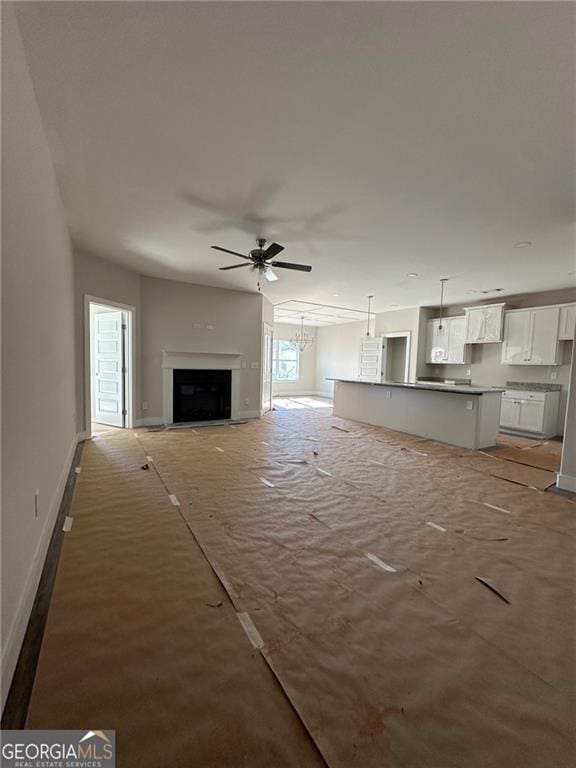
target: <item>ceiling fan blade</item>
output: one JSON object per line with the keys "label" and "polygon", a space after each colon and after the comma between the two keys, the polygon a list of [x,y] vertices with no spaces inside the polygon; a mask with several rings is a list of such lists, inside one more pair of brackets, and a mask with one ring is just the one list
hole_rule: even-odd
{"label": "ceiling fan blade", "polygon": [[263,271],[263,275],[269,282],[277,281],[278,279],[277,275],[268,267],[266,267]]}
{"label": "ceiling fan blade", "polygon": [[238,268],[250,266],[250,264],[246,263],[241,263],[243,264],[238,264],[219,268],[220,271],[227,270],[236,269]]}
{"label": "ceiling fan blade", "polygon": [[224,248],[217,246],[211,246],[212,249],[214,249],[240,257],[244,259],[249,259],[249,257],[243,254]]}
{"label": "ceiling fan blade", "polygon": [[267,247],[264,252],[264,257],[266,261],[271,259],[283,250],[284,250],[284,246],[280,245],[277,243],[273,243]]}
{"label": "ceiling fan blade", "polygon": [[312,268],[311,266],[307,265],[298,264],[285,262],[281,262],[275,261],[270,264],[270,266],[289,269],[306,272],[311,272]]}

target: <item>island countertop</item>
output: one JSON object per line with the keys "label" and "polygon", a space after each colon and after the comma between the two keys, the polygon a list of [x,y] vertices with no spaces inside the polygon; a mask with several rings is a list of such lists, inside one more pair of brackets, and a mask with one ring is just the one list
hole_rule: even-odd
{"label": "island countertop", "polygon": [[482,395],[492,393],[502,393],[506,389],[502,387],[478,387],[470,385],[455,385],[443,383],[423,382],[407,382],[407,383],[387,381],[376,382],[362,379],[344,378],[328,378],[325,380],[346,383],[361,384],[373,386],[396,387],[411,389],[415,389],[439,391],[459,394],[474,395]]}

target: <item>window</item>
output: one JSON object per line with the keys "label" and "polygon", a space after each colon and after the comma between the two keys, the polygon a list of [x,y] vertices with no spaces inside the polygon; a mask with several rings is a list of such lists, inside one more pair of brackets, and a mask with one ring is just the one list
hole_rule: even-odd
{"label": "window", "polygon": [[297,345],[289,341],[283,340],[274,340],[273,351],[273,379],[277,381],[298,381],[299,371],[299,350]]}

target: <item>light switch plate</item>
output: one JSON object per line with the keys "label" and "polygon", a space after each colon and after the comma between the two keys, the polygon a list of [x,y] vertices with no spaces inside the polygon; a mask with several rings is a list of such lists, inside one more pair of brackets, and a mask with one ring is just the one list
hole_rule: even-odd
{"label": "light switch plate", "polygon": [[467,401],[466,402],[466,409],[469,410],[473,410],[473,401],[469,401],[471,400]]}

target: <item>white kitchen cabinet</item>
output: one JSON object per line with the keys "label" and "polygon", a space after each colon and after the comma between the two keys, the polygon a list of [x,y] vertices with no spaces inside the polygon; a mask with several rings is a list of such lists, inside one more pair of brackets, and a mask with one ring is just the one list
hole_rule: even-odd
{"label": "white kitchen cabinet", "polygon": [[502,395],[500,421],[501,429],[531,433],[551,437],[557,435],[558,429],[559,391],[543,392],[506,390]]}
{"label": "white kitchen cabinet", "polygon": [[576,305],[560,306],[559,335],[559,340],[574,340],[576,329]]}
{"label": "white kitchen cabinet", "polygon": [[505,313],[504,336],[501,359],[503,364],[516,365],[558,365],[560,361],[559,356],[558,336],[559,320],[559,307],[545,307],[522,310],[513,310]]}
{"label": "white kitchen cabinet", "polygon": [[470,349],[465,345],[466,316],[458,316],[441,319],[433,319],[428,321],[427,334],[427,345],[426,362],[436,364],[464,364],[470,362]]}
{"label": "white kitchen cabinet", "polygon": [[504,309],[505,304],[498,304],[475,307],[465,309],[466,315],[466,326],[465,339],[466,343],[496,343],[502,340]]}

